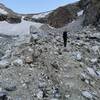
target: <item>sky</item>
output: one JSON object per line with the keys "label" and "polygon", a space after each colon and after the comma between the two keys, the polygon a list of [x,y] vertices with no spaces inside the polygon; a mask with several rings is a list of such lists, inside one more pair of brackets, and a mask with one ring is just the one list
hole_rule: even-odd
{"label": "sky", "polygon": [[66,5],[67,4],[72,3],[76,1],[80,1],[78,0],[0,0],[0,3],[4,3],[2,4],[6,5],[6,7],[10,8],[14,11],[18,13],[25,13],[23,14],[28,13],[36,13],[48,11],[52,10],[60,6]]}

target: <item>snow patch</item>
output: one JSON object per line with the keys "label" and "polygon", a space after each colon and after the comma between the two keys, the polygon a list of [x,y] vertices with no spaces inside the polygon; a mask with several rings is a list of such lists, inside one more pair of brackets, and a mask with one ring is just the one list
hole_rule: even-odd
{"label": "snow patch", "polygon": [[19,58],[17,59],[14,61],[13,61],[12,65],[18,65],[22,66],[23,64],[23,60]]}
{"label": "snow patch", "polygon": [[3,21],[4,22],[0,22],[0,33],[10,35],[26,35],[30,33],[29,29],[30,31],[30,27],[31,25],[38,29],[43,25],[40,23],[30,22],[22,20],[22,22],[18,24],[11,24],[7,22]]}
{"label": "snow patch", "polygon": [[79,16],[83,15],[84,10],[83,12],[83,10],[80,11],[76,14]]}
{"label": "snow patch", "polygon": [[4,68],[5,67],[9,65],[9,62],[5,60],[1,60],[3,61],[0,61],[0,67]]}
{"label": "snow patch", "polygon": [[0,9],[0,14],[6,14],[4,15],[8,14],[8,12],[1,8]]}
{"label": "snow patch", "polygon": [[39,18],[43,18],[47,16],[45,15],[47,15],[51,12],[46,12],[48,13],[44,13],[33,15],[32,19],[33,18],[38,19]]}

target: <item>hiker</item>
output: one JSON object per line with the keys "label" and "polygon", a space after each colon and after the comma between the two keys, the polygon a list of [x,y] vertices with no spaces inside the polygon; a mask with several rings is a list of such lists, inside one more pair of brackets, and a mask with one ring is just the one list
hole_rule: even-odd
{"label": "hiker", "polygon": [[67,38],[68,38],[66,30],[65,32],[64,30],[63,35],[64,47],[66,47],[67,43]]}

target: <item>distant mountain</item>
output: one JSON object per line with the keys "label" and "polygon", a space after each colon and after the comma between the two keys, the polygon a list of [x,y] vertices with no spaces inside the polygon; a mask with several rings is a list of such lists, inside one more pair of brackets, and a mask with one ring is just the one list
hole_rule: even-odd
{"label": "distant mountain", "polygon": [[76,3],[66,5],[58,8],[54,10],[46,12],[39,13],[35,14],[28,14],[24,16],[24,20],[33,21],[42,23],[46,23],[53,27],[58,28],[62,27],[72,21],[77,18],[77,13],[81,10],[79,4],[79,2],[74,2]]}
{"label": "distant mountain", "polygon": [[20,23],[21,21],[21,16],[20,15],[16,13],[12,10],[8,8],[4,5],[1,3],[0,4],[0,21],[6,21],[10,23]]}
{"label": "distant mountain", "polygon": [[38,22],[41,23],[48,24],[53,27],[58,28],[62,27],[76,19],[80,17],[78,16],[82,16],[83,18],[83,26],[87,25],[88,26],[89,24],[97,26],[100,24],[100,0],[80,0],[80,1],[60,7],[54,10],[45,12],[38,13],[28,14],[20,14],[16,13],[10,9],[6,7],[2,4],[0,2],[0,21],[4,21],[4,20],[10,23],[20,23],[21,21],[21,19],[28,21]]}
{"label": "distant mountain", "polygon": [[6,7],[4,4],[0,3],[0,14],[6,14],[4,15],[9,14],[17,15],[16,14],[18,13],[16,13],[12,10]]}

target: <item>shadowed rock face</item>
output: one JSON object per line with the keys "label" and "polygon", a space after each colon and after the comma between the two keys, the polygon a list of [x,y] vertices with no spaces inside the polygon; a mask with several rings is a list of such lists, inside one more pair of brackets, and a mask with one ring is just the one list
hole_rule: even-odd
{"label": "shadowed rock face", "polygon": [[20,23],[21,21],[21,17],[20,17],[16,15],[8,15],[0,14],[0,21],[7,21],[8,23],[12,23],[12,24],[16,23]]}
{"label": "shadowed rock face", "polygon": [[89,25],[90,24],[96,26],[99,24],[100,24],[100,0],[81,0],[80,3],[82,7],[84,10],[84,18],[83,25]]}
{"label": "shadowed rock face", "polygon": [[70,22],[75,18],[69,11],[62,7],[60,8],[59,8],[55,11],[50,14],[48,18],[48,23],[50,26],[57,27],[55,28],[61,27]]}
{"label": "shadowed rock face", "polygon": [[0,21],[3,21],[7,19],[7,16],[2,14],[0,14]]}
{"label": "shadowed rock face", "polygon": [[66,6],[60,7],[55,10],[51,13],[49,14],[48,21],[47,23],[51,26],[57,28],[58,28],[62,27],[70,22],[77,17],[77,13],[80,9],[78,3],[73,3],[75,4],[71,4]]}
{"label": "shadowed rock face", "polygon": [[11,24],[17,23],[21,23],[21,17],[17,16],[13,16],[9,15],[11,16],[8,15],[6,21],[9,23],[13,23]]}

